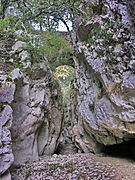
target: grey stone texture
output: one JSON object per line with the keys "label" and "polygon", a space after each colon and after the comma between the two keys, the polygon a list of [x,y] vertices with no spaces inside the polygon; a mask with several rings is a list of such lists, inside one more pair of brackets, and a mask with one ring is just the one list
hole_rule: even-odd
{"label": "grey stone texture", "polygon": [[[133,9],[135,8],[134,1],[125,1],[127,0],[120,1],[116,0],[114,1],[106,0],[100,1],[96,0],[93,5],[92,1],[86,1],[81,6],[85,16],[80,15],[81,22],[75,24],[73,35],[73,43],[76,50],[75,69],[76,67],[76,78],[74,83],[75,93],[71,99],[71,120],[73,124],[73,131],[72,135],[77,147],[85,152],[100,152],[102,148],[102,145],[109,145],[121,143],[130,139],[135,138],[135,35],[133,18],[134,14]],[[88,6],[91,10],[93,15],[89,16],[86,10]],[[99,11],[95,11],[93,7],[99,8]]]}
{"label": "grey stone texture", "polygon": [[[8,68],[9,62],[2,61],[0,65],[1,69],[0,70],[0,175],[0,179],[9,178],[10,174],[5,175],[12,164],[18,164],[39,159],[39,156],[46,155],[50,155],[54,153],[59,143],[59,138],[62,130],[63,120],[63,111],[61,91],[59,85],[54,79],[53,74],[50,69],[43,60],[38,63],[31,63],[31,56],[28,52],[23,50],[25,43],[21,41],[13,42],[9,53],[12,58],[10,62],[12,65],[12,67]],[[19,62],[19,66],[21,63],[21,68],[16,68],[17,63],[16,59],[17,57]],[[3,53],[7,51],[4,49]]]}
{"label": "grey stone texture", "polygon": [[[14,164],[23,163],[28,161],[32,161],[37,160],[39,156],[46,155],[50,155],[54,153],[59,143],[59,139],[63,122],[63,110],[61,92],[60,87],[54,79],[53,74],[49,68],[44,61],[37,63],[35,62],[32,66],[30,59],[30,54],[26,50],[20,49],[19,45],[19,53],[20,61],[23,66],[23,72],[17,68],[11,72],[11,77],[14,82],[15,86],[15,91],[14,100],[12,104],[13,114],[13,123],[11,128],[12,140],[12,145],[15,161],[14,159]],[[16,53],[16,47],[17,41],[12,48],[12,55],[13,57],[13,52]],[[20,43],[23,45],[25,43]]]}
{"label": "grey stone texture", "polygon": [[43,64],[39,64],[39,66],[31,68],[28,75],[23,74],[23,79],[17,79],[15,85],[16,83],[16,89],[14,98],[14,102],[12,103],[13,113],[13,124],[11,130],[13,142],[13,151],[15,159],[14,163],[26,162],[28,161],[37,160],[39,156],[44,155],[50,155],[54,153],[56,149],[58,144],[58,140],[61,132],[63,117],[63,110],[62,105],[61,92],[59,87],[55,87],[53,77],[51,72],[48,67]]}
{"label": "grey stone texture", "polygon": [[14,93],[14,89],[7,83],[3,83],[3,79],[1,77],[0,80],[1,85],[0,90],[0,175],[6,172],[13,162],[14,161],[14,157],[12,151],[12,146],[11,148],[12,143],[10,130],[12,125],[12,119],[13,121],[12,113],[13,111],[11,107],[11,103],[13,100]]}

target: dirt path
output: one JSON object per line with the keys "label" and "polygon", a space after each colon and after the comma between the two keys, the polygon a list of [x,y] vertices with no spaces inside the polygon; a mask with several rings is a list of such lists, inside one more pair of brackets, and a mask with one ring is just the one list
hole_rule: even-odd
{"label": "dirt path", "polygon": [[135,180],[135,162],[134,162],[130,160],[123,159],[110,157],[104,157],[98,156],[91,154],[75,154],[71,155],[55,155],[47,157],[43,157],[40,161],[37,161],[32,163],[20,165],[11,169],[12,179],[15,180]]}
{"label": "dirt path", "polygon": [[119,171],[120,173],[121,171],[122,180],[135,180],[135,162],[134,160],[115,157],[96,157],[95,155],[95,158],[99,161],[104,162],[108,162],[116,167]]}

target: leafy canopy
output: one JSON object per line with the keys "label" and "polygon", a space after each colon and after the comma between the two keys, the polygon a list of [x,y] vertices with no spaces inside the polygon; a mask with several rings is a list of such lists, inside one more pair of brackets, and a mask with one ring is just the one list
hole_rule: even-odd
{"label": "leafy canopy", "polygon": [[55,77],[58,81],[61,87],[62,92],[63,96],[63,102],[64,106],[67,106],[68,101],[69,103],[70,95],[73,91],[71,84],[75,76],[75,72],[73,67],[66,65],[62,65],[56,68],[56,72],[54,73]]}
{"label": "leafy canopy", "polygon": [[[56,32],[56,26],[57,28],[60,20],[65,24],[68,30],[67,21],[72,21],[73,16],[74,12],[73,7],[77,6],[78,0],[0,0],[0,35],[4,36],[4,38],[9,38],[11,32],[15,32],[21,29],[25,32],[21,37],[23,41],[27,41],[28,46],[27,47],[28,51],[32,54],[33,58],[32,58],[34,62],[39,62],[43,54],[49,61],[50,66],[53,71],[60,65],[72,65],[73,62],[72,57],[73,51],[70,43],[65,40],[60,34]],[[33,35],[31,37],[27,37],[29,33]],[[37,33],[37,27],[39,27],[39,31]],[[40,41],[37,39],[42,39]]]}
{"label": "leafy canopy", "polygon": [[73,19],[74,14],[77,10],[80,3],[78,0],[0,0],[0,18],[3,19],[9,14],[17,18],[17,21],[21,21],[26,27],[29,27],[33,28],[38,26],[42,31],[44,28],[50,30],[55,29],[58,25],[60,20],[61,21],[66,25],[68,31],[69,29],[67,23],[67,21],[72,21]]}
{"label": "leafy canopy", "polygon": [[59,66],[64,65],[68,65],[73,66],[73,49],[69,41],[66,40],[64,36],[57,32],[49,32],[47,31],[42,33],[42,46],[41,48],[49,62],[49,64],[52,70],[55,71],[55,69]]}

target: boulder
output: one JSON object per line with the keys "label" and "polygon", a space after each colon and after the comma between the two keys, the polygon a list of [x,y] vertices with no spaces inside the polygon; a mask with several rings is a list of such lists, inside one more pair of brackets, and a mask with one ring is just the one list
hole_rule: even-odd
{"label": "boulder", "polygon": [[26,44],[26,43],[22,41],[16,41],[16,42],[12,47],[11,55],[12,54],[13,54],[17,52],[22,52],[24,46],[25,48]]}

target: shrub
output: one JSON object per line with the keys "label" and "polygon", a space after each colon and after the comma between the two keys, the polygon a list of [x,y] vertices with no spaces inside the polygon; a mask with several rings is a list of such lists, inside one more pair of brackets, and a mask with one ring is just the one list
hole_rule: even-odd
{"label": "shrub", "polygon": [[44,53],[44,54],[47,59],[51,69],[53,70],[51,71],[55,71],[58,66],[64,65],[68,65],[73,66],[73,49],[69,41],[66,40],[64,36],[57,32],[51,32],[45,31],[47,32],[43,32],[41,36],[43,37],[42,40],[42,46],[41,48]]}

